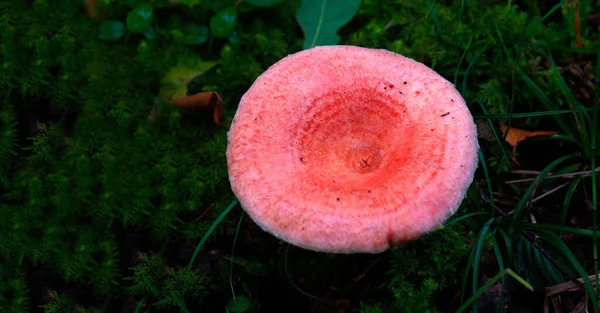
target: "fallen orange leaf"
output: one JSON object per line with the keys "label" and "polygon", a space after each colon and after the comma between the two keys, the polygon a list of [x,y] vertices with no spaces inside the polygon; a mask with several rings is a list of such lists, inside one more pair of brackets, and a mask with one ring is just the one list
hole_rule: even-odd
{"label": "fallen orange leaf", "polygon": [[[557,131],[532,131],[524,130],[512,127],[509,129],[507,125],[501,123],[500,127],[503,138],[505,135],[505,141],[513,147],[512,152],[512,159],[514,163],[518,166],[520,166],[519,162],[516,159],[516,149],[518,144],[522,141],[532,137],[543,136],[549,136],[554,135],[560,133]],[[508,134],[506,133],[508,129]]]}
{"label": "fallen orange leaf", "polygon": [[524,130],[512,127],[509,130],[507,125],[500,124],[500,128],[503,136],[505,135],[508,128],[508,133],[505,138],[506,142],[510,144],[513,147],[517,147],[518,143],[524,140],[532,137],[543,136],[549,136],[554,135],[560,133],[557,131],[532,131]]}
{"label": "fallen orange leaf", "polygon": [[[219,95],[215,92],[202,92],[188,96],[188,84],[197,77],[204,74],[215,66],[220,63],[217,61],[203,61],[197,58],[186,59],[186,58],[179,61],[177,65],[167,71],[161,80],[160,87],[157,98],[168,102],[172,105],[182,108],[195,110],[202,109],[212,109],[214,117],[215,123],[221,126],[222,124],[220,120],[223,103]],[[151,122],[156,118],[160,110],[156,101],[148,117],[148,121]]]}
{"label": "fallen orange leaf", "polygon": [[213,116],[214,120],[217,125],[222,125],[221,120],[221,110],[224,104],[217,92],[209,91],[211,92],[202,92],[169,101],[169,103],[175,106],[185,109],[213,109]]}

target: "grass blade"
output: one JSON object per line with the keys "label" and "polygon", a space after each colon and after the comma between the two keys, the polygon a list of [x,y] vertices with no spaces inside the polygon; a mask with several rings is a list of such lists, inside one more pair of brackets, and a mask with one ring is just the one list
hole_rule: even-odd
{"label": "grass blade", "polygon": [[544,44],[533,44],[532,47],[542,49],[548,51],[553,51],[566,52],[575,54],[596,54],[597,50],[593,48],[579,48],[575,47],[557,46],[552,46]]}
{"label": "grass blade", "polygon": [[[517,72],[526,85],[530,90],[537,98],[540,103],[549,110],[555,109],[555,106],[545,93],[529,77],[514,60],[511,56],[504,42],[498,26],[495,24],[497,34],[499,38],[506,56],[507,56],[509,62]],[[565,120],[560,116],[556,115],[552,115],[553,118],[559,126],[563,131],[565,133],[573,137],[573,132],[568,126]]]}
{"label": "grass blade", "polygon": [[[502,272],[505,269],[501,252],[499,245],[496,239],[496,237],[494,237],[492,241],[492,245],[496,259],[498,263],[499,270]],[[500,310],[505,297],[504,293],[500,293],[500,298],[496,307],[496,311],[494,312],[498,313]],[[503,275],[501,279],[502,290],[505,290],[505,280]]]}
{"label": "grass blade", "polygon": [[563,6],[566,0],[561,0],[561,1],[551,8],[545,15],[540,18],[540,20],[535,23],[531,25],[529,25],[533,27],[527,29],[526,35],[523,37],[523,41],[524,40],[529,37],[530,34],[534,31],[540,26],[542,25],[542,23]]}
{"label": "grass blade", "polygon": [[554,134],[556,135],[531,138],[529,141],[531,143],[535,143],[550,140],[561,140],[573,143],[575,145],[580,149],[583,149],[581,142],[572,137],[566,135]]}
{"label": "grass blade", "polygon": [[135,308],[134,313],[139,313],[139,312],[144,304],[146,298],[142,298],[138,303]]}
{"label": "grass blade", "polygon": [[434,23],[437,35],[440,36],[442,35],[442,27],[441,27],[434,5],[435,7],[435,1],[437,0],[430,1],[432,0],[428,0],[429,9],[427,13],[431,15],[432,20]]}
{"label": "grass blade", "polygon": [[485,158],[480,148],[478,151],[478,157],[480,162],[482,166],[482,170],[483,170],[486,181],[486,185],[487,185],[489,195],[490,203],[494,203],[492,185],[487,166],[485,160]]}
{"label": "grass blade", "polygon": [[556,79],[557,79],[560,90],[572,111],[573,115],[574,115],[576,124],[579,131],[580,139],[583,149],[584,155],[589,155],[590,151],[589,140],[589,133],[585,121],[589,121],[589,116],[586,111],[581,111],[582,107],[573,94],[560,73],[551,54],[549,54],[549,58],[551,65],[552,69],[556,75]]}
{"label": "grass blade", "polygon": [[188,265],[187,271],[189,275],[194,262],[199,252],[204,244],[217,227],[218,225],[227,215],[238,203],[238,199],[234,199],[229,205],[217,218],[210,227],[203,237],[202,237],[193,254]]}
{"label": "grass blade", "polygon": [[462,97],[466,96],[467,92],[467,83],[471,68],[481,56],[487,49],[487,46],[486,46],[476,53],[473,59],[469,64],[466,69],[464,75],[462,82],[461,90],[461,94],[464,96]]}
{"label": "grass blade", "polygon": [[566,0],[562,0],[554,6],[544,15],[537,21],[532,23],[528,26],[524,36],[522,37],[516,45],[517,47],[517,55],[521,54],[523,43],[526,42],[530,44],[531,40],[529,40],[531,35],[535,30],[542,25],[545,20],[546,20],[563,6]]}
{"label": "grass blade", "polygon": [[[472,40],[472,38],[468,40],[467,46],[463,52],[463,53],[460,58],[455,71],[454,78],[454,84],[456,88],[457,86],[458,72],[461,65],[468,50],[471,44]],[[464,93],[463,96],[465,96]]]}
{"label": "grass blade", "polygon": [[[591,128],[591,140],[590,144],[591,156],[591,169],[597,169],[596,159],[598,140],[598,127],[600,110],[599,109],[600,94],[599,90],[600,86],[597,82],[595,88],[593,111],[592,115],[593,117]],[[593,171],[591,178],[592,190],[592,223],[593,229],[598,229],[598,191],[597,172]],[[600,262],[598,250],[598,235],[596,231],[592,239],[594,264],[595,280],[596,282],[600,282],[599,275],[599,262]],[[600,75],[600,51],[598,51],[596,65],[596,75]],[[600,305],[597,296],[594,302],[597,310]],[[600,296],[600,288],[597,288],[598,295]]]}
{"label": "grass blade", "polygon": [[572,158],[576,158],[576,155],[572,154],[557,159],[544,168],[536,178],[529,186],[515,207],[514,212],[512,216],[513,218],[510,225],[509,234],[513,235],[521,228],[517,226],[519,226],[522,224],[524,209],[529,201],[534,190],[549,172],[550,172],[557,166],[563,162]]}
{"label": "grass blade", "polygon": [[[546,267],[547,264],[543,261],[543,257],[538,249],[533,245],[531,245],[531,249],[532,257],[536,266],[532,269],[535,270],[539,275],[544,287],[550,285],[556,284],[555,280],[549,274],[550,269]],[[551,268],[553,266],[548,266]],[[560,283],[561,281],[557,282]]]}
{"label": "grass blade", "polygon": [[500,235],[503,237],[507,250],[507,259],[509,264],[513,262],[512,261],[514,256],[514,250],[512,242],[510,238],[506,232],[503,229],[499,228],[498,230]]}
{"label": "grass blade", "polygon": [[482,287],[478,289],[476,293],[469,298],[455,313],[461,313],[468,309],[482,294],[502,277],[507,274],[512,277],[524,286],[533,292],[533,287],[524,279],[522,278],[513,271],[508,268],[500,272],[493,277],[486,283]]}
{"label": "grass blade", "polygon": [[[491,225],[495,220],[492,216],[484,225],[481,230],[478,236],[477,241],[475,248],[475,253],[473,257],[473,263],[472,286],[472,291],[474,294],[477,292],[478,282],[478,275],[481,255],[487,234]],[[477,313],[477,308],[475,307],[473,312]]]}
{"label": "grass blade", "polygon": [[188,309],[186,308],[185,304],[177,295],[173,290],[170,290],[170,293],[173,298],[177,303],[178,305],[184,313],[190,313]]}
{"label": "grass blade", "polygon": [[[495,237],[494,237],[492,241],[492,245],[496,259],[498,263],[499,270],[502,271],[504,270],[504,264],[502,254],[498,243]],[[502,279],[502,283],[504,286],[504,279]]]}
{"label": "grass blade", "polygon": [[[492,119],[487,119],[489,125],[495,139],[499,146],[500,147],[502,148],[503,146],[502,142],[504,141],[505,137],[504,135],[502,140],[501,140],[496,129],[491,120]],[[508,156],[506,153],[505,149],[501,149],[504,160],[511,168],[513,163],[511,162],[510,161]],[[485,115],[488,113],[487,110],[483,104],[479,101],[477,101]]]}
{"label": "grass blade", "polygon": [[[544,230],[540,230],[536,233],[541,239],[547,242],[564,255],[568,259],[571,264],[571,266],[583,280],[586,293],[591,298],[596,299],[592,302],[595,306],[598,302],[595,293],[594,288],[586,272],[583,267],[571,251],[559,237],[555,234],[551,232]],[[594,307],[595,310],[598,310],[598,307]]]}
{"label": "grass blade", "polygon": [[289,272],[288,267],[288,253],[290,245],[291,244],[287,244],[284,255],[284,268],[286,275],[286,276],[293,287],[301,293],[310,298],[316,298],[316,296],[310,294],[301,289],[300,287],[295,284]]}
{"label": "grass blade", "polygon": [[[546,107],[549,110],[555,109],[555,106],[551,100],[546,96],[545,92],[540,89],[535,83],[519,66],[515,64],[518,73],[525,84],[529,89],[535,95],[542,105]],[[574,133],[571,129],[567,124],[565,120],[562,116],[554,114],[555,115],[551,115],[555,121],[565,134],[574,137]]]}
{"label": "grass blade", "polygon": [[469,272],[470,270],[474,265],[474,263],[475,257],[474,257],[476,249],[471,249],[471,251],[468,258],[467,259],[467,265],[466,265],[462,283],[462,285],[461,290],[464,292],[461,292],[461,302],[464,301],[464,297],[466,293],[466,288],[469,276]]}
{"label": "grass blade", "polygon": [[524,230],[538,231],[539,230],[548,230],[546,231],[554,230],[566,233],[588,237],[592,237],[600,235],[600,231],[596,231],[584,229],[574,228],[560,225],[550,224],[524,224],[523,227]]}
{"label": "grass blade", "polygon": [[[495,119],[516,118],[525,118],[545,116],[560,115],[567,114],[571,114],[573,110],[552,110],[548,111],[528,112],[522,113],[500,114],[473,114],[473,119]],[[585,108],[584,111],[588,112],[593,110],[593,108]]]}
{"label": "grass blade", "polygon": [[560,225],[564,225],[566,221],[566,217],[570,206],[570,202],[575,191],[578,185],[581,180],[581,176],[576,176],[571,182],[564,199],[561,210],[560,223]]}
{"label": "grass blade", "polygon": [[541,289],[545,286],[541,277],[540,278],[539,268],[540,264],[537,264],[534,259],[534,251],[535,249],[531,243],[528,240],[524,239],[522,241],[524,253],[525,261],[526,276],[528,280],[532,285],[536,289]]}
{"label": "grass blade", "polygon": [[[551,263],[549,259],[545,255],[541,254],[541,258],[543,263],[543,268],[547,270],[548,274],[551,278],[551,285],[555,285],[558,284],[563,283],[565,279],[564,275],[559,272],[554,264]],[[539,254],[540,251],[539,251],[536,246],[536,250]]]}
{"label": "grass blade", "polygon": [[235,247],[239,233],[240,228],[246,211],[242,211],[239,218],[235,233],[234,238],[232,245],[231,254],[230,264],[229,279],[230,288],[232,293],[233,300],[236,301],[236,297],[233,285],[233,263],[234,257]]}
{"label": "grass blade", "polygon": [[463,220],[471,217],[477,215],[491,215],[487,212],[472,212],[456,218],[455,218],[449,221],[445,224],[440,227],[439,229],[449,228],[451,226]]}

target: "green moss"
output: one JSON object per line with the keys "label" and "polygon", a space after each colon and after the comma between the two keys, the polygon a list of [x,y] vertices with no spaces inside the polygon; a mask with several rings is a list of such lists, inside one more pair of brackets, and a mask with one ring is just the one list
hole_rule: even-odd
{"label": "green moss", "polygon": [[[536,104],[531,103],[532,93],[516,81],[511,65],[504,51],[502,43],[506,45],[512,57],[528,74],[535,70],[535,57],[544,54],[546,49],[569,45],[573,38],[573,34],[560,29],[558,25],[550,24],[537,27],[536,23],[541,17],[529,14],[521,10],[515,5],[509,6],[502,1],[455,1],[445,6],[438,1],[395,1],[390,3],[373,0],[365,0],[357,16],[367,25],[348,36],[346,43],[355,45],[384,48],[410,57],[423,62],[451,81],[456,81],[458,89],[463,92],[468,103],[481,101],[491,114],[508,113],[511,105],[515,106],[515,112],[523,112],[537,109]],[[498,30],[502,37],[498,37]]]}
{"label": "green moss", "polygon": [[438,308],[451,300],[448,296],[450,287],[456,288],[461,281],[465,259],[469,252],[474,237],[472,233],[464,234],[462,227],[454,227],[431,234],[414,243],[410,243],[393,250],[387,275],[386,289],[391,293],[390,300],[373,303],[362,301],[361,312],[392,312],[400,309],[404,312],[438,312]]}

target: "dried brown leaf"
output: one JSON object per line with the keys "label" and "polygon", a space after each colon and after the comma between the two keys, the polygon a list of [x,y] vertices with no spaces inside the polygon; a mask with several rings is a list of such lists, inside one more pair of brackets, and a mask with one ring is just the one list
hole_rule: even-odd
{"label": "dried brown leaf", "polygon": [[213,110],[213,116],[214,120],[217,125],[222,125],[221,118],[221,110],[224,104],[217,92],[209,91],[211,92],[200,92],[192,95],[186,96],[169,101],[169,103],[173,105],[184,109],[199,110]]}

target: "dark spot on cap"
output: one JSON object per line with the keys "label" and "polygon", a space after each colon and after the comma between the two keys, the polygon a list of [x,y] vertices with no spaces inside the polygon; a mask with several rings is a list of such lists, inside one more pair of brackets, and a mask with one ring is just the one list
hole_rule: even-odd
{"label": "dark spot on cap", "polygon": [[442,117],[446,116],[450,114],[450,112],[448,112],[441,115],[441,117]]}
{"label": "dark spot on cap", "polygon": [[388,243],[394,243],[395,241],[395,236],[393,231],[392,230],[388,230],[386,234],[387,239]]}
{"label": "dark spot on cap", "polygon": [[304,161],[303,157],[301,157],[298,159],[302,162],[304,162]]}
{"label": "dark spot on cap", "polygon": [[454,102],[454,100],[452,99],[449,101]]}
{"label": "dark spot on cap", "polygon": [[368,193],[371,193],[373,191],[369,190],[368,189]]}
{"label": "dark spot on cap", "polygon": [[405,85],[408,83],[405,81],[402,83]]}
{"label": "dark spot on cap", "polygon": [[400,94],[403,94],[402,91],[399,91]]}
{"label": "dark spot on cap", "polygon": [[340,199],[340,198],[336,198],[336,199],[339,203]]}
{"label": "dark spot on cap", "polygon": [[415,91],[415,95],[420,95],[420,91]]}

